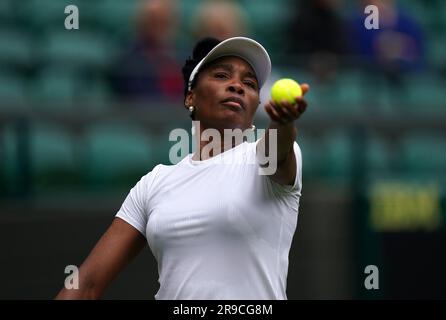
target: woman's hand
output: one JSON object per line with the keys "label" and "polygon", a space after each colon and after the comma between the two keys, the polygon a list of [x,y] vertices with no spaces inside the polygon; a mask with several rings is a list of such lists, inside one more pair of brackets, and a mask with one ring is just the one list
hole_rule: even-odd
{"label": "woman's hand", "polygon": [[292,104],[285,100],[283,100],[278,104],[271,100],[265,104],[265,109],[271,120],[279,124],[285,124],[290,123],[296,120],[304,113],[308,105],[303,96],[309,91],[309,85],[305,83],[301,85],[302,92],[302,96],[296,98],[296,103]]}

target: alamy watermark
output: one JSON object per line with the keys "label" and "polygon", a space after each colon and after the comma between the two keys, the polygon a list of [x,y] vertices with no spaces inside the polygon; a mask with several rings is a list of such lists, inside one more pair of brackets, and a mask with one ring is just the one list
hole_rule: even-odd
{"label": "alamy watermark", "polygon": [[77,266],[73,265],[66,265],[64,273],[69,275],[65,278],[64,285],[66,289],[71,290],[75,289],[75,290],[79,289],[79,270]]}
{"label": "alamy watermark", "polygon": [[75,5],[69,5],[65,7],[64,13],[69,15],[65,18],[64,26],[65,25],[66,30],[70,30],[74,29],[78,30],[79,28],[79,10],[77,6]]}
{"label": "alamy watermark", "polygon": [[[368,30],[379,29],[379,8],[375,5],[367,5],[364,9],[364,14],[368,15],[364,21],[364,27]],[[64,25],[67,30],[74,30],[72,29],[79,30],[79,8],[75,5],[67,5],[64,10],[64,13],[69,15],[65,19]]]}
{"label": "alamy watermark", "polygon": [[373,5],[369,5],[365,7],[364,12],[364,13],[368,15],[365,19],[364,22],[364,26],[367,30],[378,29],[379,29],[379,10],[377,6]]}
{"label": "alamy watermark", "polygon": [[375,265],[367,265],[364,270],[364,274],[368,274],[367,275],[364,281],[364,287],[368,290],[375,289],[373,290],[378,290],[379,288],[379,270],[377,266]]}
{"label": "alamy watermark", "polygon": [[256,157],[249,157],[245,159],[235,157],[229,152],[224,152],[217,158],[215,163],[224,165],[243,164],[259,164],[258,171],[260,175],[271,175],[275,173],[277,169],[277,129],[268,129],[267,135],[268,139],[258,139],[266,134],[266,129],[260,129],[255,130],[249,129],[223,129],[223,138],[221,132],[216,129],[210,128],[201,131],[200,126],[200,121],[193,121],[192,128],[192,138],[187,130],[181,128],[177,128],[171,131],[169,135],[169,141],[178,141],[170,148],[169,155],[169,159],[170,163],[175,164],[182,160],[185,156],[189,154],[190,146],[190,141],[192,141],[192,149],[193,153],[197,151],[197,144],[201,141],[207,141],[205,146],[199,150],[200,159],[207,159],[214,155],[220,154],[223,149],[228,151],[234,146],[238,145],[243,142],[253,142],[257,141],[256,148]]}

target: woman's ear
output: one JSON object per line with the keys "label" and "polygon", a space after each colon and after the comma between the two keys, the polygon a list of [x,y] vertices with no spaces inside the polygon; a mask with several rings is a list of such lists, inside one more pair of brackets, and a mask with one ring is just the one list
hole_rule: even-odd
{"label": "woman's ear", "polygon": [[186,95],[185,100],[185,104],[186,108],[190,106],[194,105],[194,94],[192,90],[191,91],[190,89]]}

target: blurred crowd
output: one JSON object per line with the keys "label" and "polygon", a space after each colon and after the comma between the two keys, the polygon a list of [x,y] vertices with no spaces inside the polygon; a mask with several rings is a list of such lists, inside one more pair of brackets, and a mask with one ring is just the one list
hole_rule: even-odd
{"label": "blurred crowd", "polygon": [[[129,46],[125,48],[116,65],[111,77],[115,93],[121,98],[141,100],[153,99],[157,100],[164,99],[179,99],[183,91],[183,83],[181,75],[182,60],[178,56],[178,37],[182,37],[184,32],[179,29],[179,3],[175,0],[143,0],[138,8],[135,39]],[[246,14],[239,3],[230,1],[205,1],[192,14],[189,33],[192,37],[187,44],[192,47],[195,41],[204,37],[213,37],[223,40],[229,37],[247,35],[249,22]]]}
{"label": "blurred crowd", "polygon": [[[377,115],[399,120],[403,111],[418,117],[425,114],[442,114],[446,97],[444,72],[446,48],[444,38],[446,5],[443,1],[435,0],[427,7],[425,0],[411,0],[407,7],[393,0],[371,0],[355,2],[350,0],[186,0],[73,0],[69,1],[39,0],[2,0],[0,4],[0,60],[0,118],[6,114],[7,123],[0,130],[0,180],[8,181],[13,172],[27,172],[17,167],[26,156],[20,153],[22,128],[9,118],[24,110],[43,115],[42,123],[31,118],[29,131],[30,159],[34,171],[49,175],[59,182],[59,171],[71,172],[76,182],[82,172],[90,172],[92,181],[101,181],[132,168],[139,174],[148,162],[159,163],[167,153],[161,132],[169,126],[137,126],[127,123],[119,130],[107,121],[118,111],[134,106],[148,110],[174,108],[188,118],[183,106],[182,66],[198,38],[212,36],[221,40],[235,36],[249,36],[261,42],[271,55],[273,71],[260,96],[262,103],[269,99],[270,86],[278,78],[289,77],[312,86],[308,96],[310,107],[304,120],[357,116],[375,120]],[[376,168],[394,172],[402,158],[414,172],[442,168],[446,154],[437,146],[442,137],[412,130],[407,143],[394,144],[385,134],[373,132],[373,143],[369,144],[371,162]],[[308,160],[304,170],[316,174],[332,174],[342,178],[349,176],[352,150],[348,128],[339,126],[333,129],[304,134],[299,142]],[[79,5],[80,30],[65,30],[62,11],[68,2]],[[364,25],[367,15],[363,9],[369,5],[375,5],[379,13],[379,29],[368,30]],[[78,126],[66,121],[48,121],[53,113],[76,118],[79,114]],[[269,119],[261,106],[257,113],[259,127]],[[439,152],[438,156],[425,158],[433,151],[425,152],[426,147]],[[111,158],[123,160],[114,162],[116,168],[109,162]],[[99,116],[91,123],[89,115]],[[144,130],[152,128],[154,132],[148,133]]]}
{"label": "blurred crowd", "polygon": [[[0,97],[4,101],[10,100],[17,104],[26,95],[30,101],[53,102],[79,102],[90,99],[92,103],[107,103],[110,99],[146,101],[171,100],[177,102],[182,100],[181,68],[195,42],[202,37],[212,36],[221,40],[235,36],[246,36],[254,38],[265,46],[272,57],[273,73],[270,82],[281,76],[293,76],[290,71],[299,72],[299,80],[328,86],[339,80],[339,75],[349,70],[364,72],[383,79],[396,88],[404,88],[406,75],[422,71],[433,61],[437,70],[446,70],[444,60],[446,46],[439,41],[445,29],[444,6],[441,1],[435,0],[428,6],[424,0],[410,0],[406,7],[395,0],[369,0],[365,1],[337,0],[187,0],[103,0],[97,1],[73,0],[71,4],[79,5],[80,30],[68,31],[63,29],[64,7],[70,1],[36,0],[13,1],[3,0],[0,6],[0,35],[4,40],[0,53]],[[379,11],[379,30],[367,30],[364,25],[366,15],[363,8],[373,4]]]}
{"label": "blurred crowd", "polygon": [[[425,52],[425,40],[421,26],[408,12],[398,6],[394,0],[366,0],[352,6],[341,0],[308,0],[303,1],[289,2],[289,16],[285,18],[285,36],[281,37],[282,46],[279,51],[277,48],[268,48],[268,38],[266,42],[267,49],[274,54],[278,52],[293,57],[305,57],[305,59],[295,59],[295,65],[312,76],[313,80],[325,83],[335,79],[338,70],[344,68],[355,68],[380,75],[393,84],[400,85],[405,74],[421,70],[424,66]],[[226,1],[212,0],[204,1],[187,17],[189,30],[180,30],[179,2],[175,0],[143,0],[138,8],[135,37],[132,42],[124,48],[111,77],[114,91],[119,97],[129,99],[180,99],[183,85],[180,75],[180,69],[185,57],[181,50],[192,46],[197,39],[207,36],[212,36],[222,40],[234,36],[250,36],[259,39],[251,27],[251,21],[265,17],[250,16],[239,1]],[[364,27],[365,16],[364,9],[367,5],[375,5],[379,11],[379,30],[369,30]],[[187,41],[180,42],[178,38],[185,38],[189,35]]]}

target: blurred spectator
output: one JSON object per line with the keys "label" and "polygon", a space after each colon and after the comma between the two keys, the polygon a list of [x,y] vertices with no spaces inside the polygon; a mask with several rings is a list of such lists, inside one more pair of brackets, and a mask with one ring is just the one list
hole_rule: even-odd
{"label": "blurred spectator", "polygon": [[182,95],[183,83],[181,76],[181,67],[175,56],[174,42],[177,29],[177,2],[173,0],[143,0],[138,10],[136,39],[122,55],[118,61],[112,75],[113,88],[120,99],[133,100],[174,99],[181,99]]}
{"label": "blurred spectator", "polygon": [[[352,18],[351,33],[351,46],[354,53],[360,55],[363,60],[373,71],[377,70],[385,75],[392,82],[397,83],[403,80],[401,76],[407,72],[419,69],[423,65],[424,49],[424,40],[421,28],[417,22],[407,13],[396,5],[394,0],[367,0],[363,1],[358,13]],[[364,9],[368,5],[374,5],[378,7],[379,11],[379,29],[373,29],[369,30],[364,27],[364,22],[365,18]]]}
{"label": "blurred spectator", "polygon": [[213,37],[222,40],[236,36],[248,36],[249,25],[248,16],[240,5],[234,1],[209,0],[204,2],[199,6],[194,19],[193,18],[192,32],[195,39],[199,39],[205,37]]}
{"label": "blurred spectator", "polygon": [[340,0],[301,0],[296,7],[296,13],[291,25],[290,36],[290,49],[292,54],[304,55],[308,57],[304,59],[306,67],[320,80],[330,80],[336,73],[341,55],[347,52],[348,43],[346,37],[346,25],[338,12],[341,2]]}

